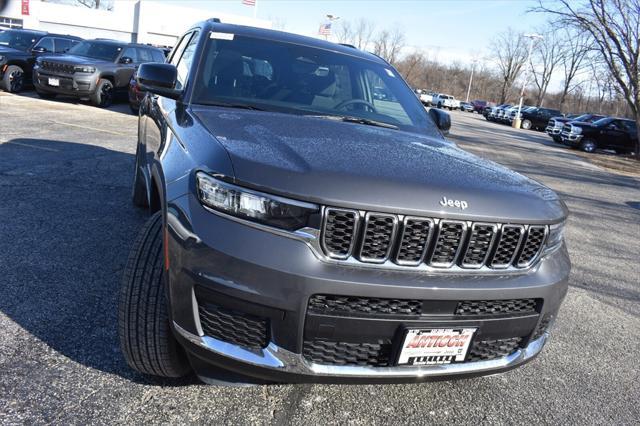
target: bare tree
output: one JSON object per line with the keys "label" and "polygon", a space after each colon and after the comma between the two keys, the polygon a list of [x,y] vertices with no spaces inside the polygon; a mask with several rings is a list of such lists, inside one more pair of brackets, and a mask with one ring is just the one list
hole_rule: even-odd
{"label": "bare tree", "polygon": [[590,61],[585,61],[589,53],[593,49],[589,37],[583,32],[572,31],[570,28],[565,28],[563,32],[562,61],[563,79],[560,100],[560,109],[562,110],[567,98],[568,93],[575,88],[577,84],[575,80],[579,73],[592,62]]}
{"label": "bare tree", "polygon": [[572,26],[589,34],[596,48],[600,53],[616,84],[617,88],[624,98],[636,121],[637,126],[637,137],[635,150],[636,158],[640,158],[640,68],[639,64],[640,54],[640,0],[583,0],[579,5],[571,4],[566,0],[557,0],[553,6],[540,2],[538,7],[534,10],[549,13],[556,17],[559,23]]}
{"label": "bare tree", "polygon": [[362,50],[366,50],[369,46],[374,32],[374,26],[372,22],[363,18],[361,18],[353,25],[347,20],[341,22],[336,31],[337,42],[350,44]]}
{"label": "bare tree", "polygon": [[385,29],[379,32],[373,41],[374,53],[379,56],[380,56],[393,65],[399,60],[400,53],[405,44],[405,38],[404,34],[400,28],[397,26],[390,30]]}
{"label": "bare tree", "polygon": [[[534,82],[538,90],[536,101],[536,106],[540,107],[544,100],[553,74],[559,64],[564,60],[561,41],[558,37],[557,32],[552,30],[542,31],[544,38],[537,43],[534,48],[531,60],[531,65],[533,72]],[[535,62],[537,66],[533,66]]]}
{"label": "bare tree", "polygon": [[502,82],[502,86],[500,94],[500,103],[504,103],[507,99],[508,93],[526,61],[527,53],[526,45],[522,34],[516,32],[510,28],[507,31],[497,35],[491,43],[490,48],[494,53],[494,58],[498,68]]}

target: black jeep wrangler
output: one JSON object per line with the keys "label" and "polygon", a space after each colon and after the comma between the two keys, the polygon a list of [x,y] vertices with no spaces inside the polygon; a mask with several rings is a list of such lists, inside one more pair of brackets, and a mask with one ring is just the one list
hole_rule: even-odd
{"label": "black jeep wrangler", "polygon": [[0,88],[10,92],[19,92],[24,88],[25,84],[31,81],[32,69],[37,57],[44,54],[63,53],[83,39],[68,35],[52,34],[47,32],[12,29],[0,30]]}
{"label": "black jeep wrangler", "polygon": [[42,56],[38,58],[34,67],[33,80],[37,93],[44,98],[52,98],[59,94],[89,100],[94,106],[105,107],[110,105],[118,91],[126,93],[130,79],[139,64],[150,62],[164,62],[165,58],[163,50],[147,45],[128,43],[112,40],[96,39],[81,42],[69,50],[66,55],[58,56]]}

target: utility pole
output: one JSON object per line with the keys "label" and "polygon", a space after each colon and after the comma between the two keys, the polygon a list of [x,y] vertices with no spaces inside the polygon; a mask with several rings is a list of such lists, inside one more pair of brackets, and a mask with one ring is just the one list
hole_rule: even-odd
{"label": "utility pole", "polygon": [[[520,128],[521,122],[521,112],[523,101],[524,94],[526,86],[528,82],[529,72],[529,68],[528,65],[525,69],[525,75],[523,84],[520,96],[519,104],[516,116],[511,126],[515,128]],[[530,44],[527,57],[525,64],[530,65],[530,60],[535,39],[543,39],[543,36],[536,34],[526,34],[523,36],[530,39]]]}
{"label": "utility pole", "polygon": [[468,88],[466,96],[466,102],[469,102],[469,99],[470,93],[473,77],[475,66],[478,61],[479,60],[473,60],[472,62],[472,66]]}

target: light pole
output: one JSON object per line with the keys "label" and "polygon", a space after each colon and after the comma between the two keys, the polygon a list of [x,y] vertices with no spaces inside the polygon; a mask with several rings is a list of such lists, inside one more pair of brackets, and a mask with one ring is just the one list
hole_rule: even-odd
{"label": "light pole", "polygon": [[526,61],[525,75],[523,84],[520,96],[519,104],[516,116],[512,123],[512,127],[516,128],[520,128],[521,122],[521,111],[523,102],[524,92],[528,81],[530,60],[535,39],[543,39],[543,36],[536,34],[526,34],[523,36],[530,39],[530,44]]}
{"label": "light pole", "polygon": [[473,60],[472,62],[472,66],[468,88],[466,96],[466,102],[469,102],[470,91],[472,83],[473,76],[476,63],[479,61],[477,60]]}

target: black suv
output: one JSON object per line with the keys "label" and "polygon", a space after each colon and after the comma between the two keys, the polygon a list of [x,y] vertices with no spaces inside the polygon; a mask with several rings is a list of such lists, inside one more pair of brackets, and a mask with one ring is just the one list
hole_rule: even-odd
{"label": "black suv", "polygon": [[395,68],[379,57],[348,46],[288,33],[205,21],[191,29],[180,40],[166,64],[141,64],[137,76],[141,90],[153,93],[141,102],[133,188],[133,203],[149,208],[152,214],[133,247],[124,275],[119,304],[119,330],[122,349],[128,363],[140,372],[162,376],[181,376],[193,369],[206,381],[219,367],[270,381],[412,381],[503,372],[529,361],[541,351],[566,290],[570,264],[562,234],[568,209],[553,191],[521,175],[456,148],[440,134],[450,125],[447,114],[434,108],[428,113]]}
{"label": "black suv", "polygon": [[561,138],[563,143],[573,147],[577,147],[586,152],[593,152],[597,149],[612,149],[619,153],[629,153],[634,152],[637,141],[637,129],[635,121],[627,119],[610,117],[606,117],[591,123],[575,121],[565,124],[561,133]]}
{"label": "black suv", "polygon": [[25,84],[31,82],[32,70],[37,57],[44,54],[63,53],[83,39],[77,37],[37,31],[9,29],[0,31],[0,88],[10,92],[19,92],[24,88]]}
{"label": "black suv", "polygon": [[522,116],[521,127],[524,129],[544,129],[547,125],[551,117],[562,116],[562,114],[559,110],[546,108],[534,108],[529,110],[520,112]]}
{"label": "black suv", "polygon": [[82,41],[70,49],[65,56],[43,56],[38,58],[34,67],[33,81],[37,92],[43,98],[52,98],[59,94],[90,100],[94,106],[105,107],[110,105],[118,91],[125,94],[128,89],[130,78],[139,64],[150,62],[164,62],[165,58],[163,50],[146,45],[127,43],[112,40],[97,39]]}

